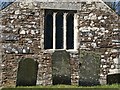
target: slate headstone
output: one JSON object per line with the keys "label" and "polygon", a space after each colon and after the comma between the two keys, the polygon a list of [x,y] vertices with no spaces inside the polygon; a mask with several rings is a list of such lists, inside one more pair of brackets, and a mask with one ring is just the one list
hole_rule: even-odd
{"label": "slate headstone", "polygon": [[80,59],[81,65],[79,71],[79,77],[80,77],[79,81],[79,85],[82,86],[92,86],[99,85],[100,84],[99,80],[100,78],[99,73],[100,75],[100,55],[94,52],[88,51],[89,52],[85,51],[81,51],[80,54]]}
{"label": "slate headstone", "polygon": [[52,73],[53,85],[59,84],[63,84],[70,85],[71,83],[71,77],[70,62],[70,58],[69,53],[68,53],[65,51],[55,51],[52,56]]}
{"label": "slate headstone", "polygon": [[36,85],[37,75],[38,68],[38,64],[37,61],[32,60],[34,59],[28,58],[24,58],[26,59],[21,59],[18,66],[17,79],[16,86],[32,86]]}

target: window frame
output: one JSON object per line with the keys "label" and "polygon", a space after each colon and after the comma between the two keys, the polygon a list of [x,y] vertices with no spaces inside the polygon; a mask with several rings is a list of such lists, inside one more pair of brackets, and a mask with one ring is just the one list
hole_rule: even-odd
{"label": "window frame", "polygon": [[[53,15],[53,22],[52,20],[53,24],[53,48],[51,49],[45,49],[45,43],[44,43],[43,47],[44,45],[43,49],[44,47],[44,50],[52,52],[60,50],[65,50],[69,52],[76,52],[78,48],[78,15],[76,10],[56,10],[52,9],[54,10],[49,9],[45,9],[45,11],[46,13],[46,10],[51,11],[52,11]],[[57,12],[63,12],[63,49],[56,49],[56,43],[55,40],[57,39],[54,38],[56,33],[56,18]],[[74,38],[73,42],[74,46],[73,49],[69,49],[65,48],[67,47],[66,41],[67,43],[66,37],[67,39],[66,32],[67,24],[66,26],[67,19],[64,17],[67,17],[68,13],[69,14],[72,13],[73,15],[74,20],[73,18],[74,22],[73,20],[74,23],[73,26],[74,24],[73,29],[74,33],[74,37],[73,40]],[[45,38],[45,33],[44,36]],[[43,40],[45,41],[45,39]],[[45,26],[44,27],[45,29]]]}

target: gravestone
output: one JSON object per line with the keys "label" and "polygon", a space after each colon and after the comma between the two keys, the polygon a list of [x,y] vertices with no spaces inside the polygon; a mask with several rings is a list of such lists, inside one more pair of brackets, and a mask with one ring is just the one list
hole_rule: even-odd
{"label": "gravestone", "polygon": [[52,75],[53,85],[59,84],[63,84],[70,85],[71,83],[71,77],[70,62],[70,58],[69,53],[68,53],[65,51],[55,51],[52,56]]}
{"label": "gravestone", "polygon": [[81,65],[79,71],[80,69],[79,73],[79,77],[80,77],[79,81],[79,85],[82,86],[90,86],[99,85],[100,84],[99,80],[100,78],[99,73],[100,75],[100,55],[95,53],[95,52],[88,51],[90,52],[86,51],[81,51],[80,54],[80,59]]}
{"label": "gravestone", "polygon": [[32,60],[34,59],[28,58],[24,58],[26,59],[21,59],[18,66],[17,79],[16,86],[32,86],[36,85],[37,75],[38,68],[38,64],[37,61]]}
{"label": "gravestone", "polygon": [[120,73],[116,74],[107,75],[107,84],[118,84],[119,83],[120,85]]}

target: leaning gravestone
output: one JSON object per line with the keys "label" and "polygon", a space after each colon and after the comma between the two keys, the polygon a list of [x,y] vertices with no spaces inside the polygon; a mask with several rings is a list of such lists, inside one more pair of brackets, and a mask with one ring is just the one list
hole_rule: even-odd
{"label": "leaning gravestone", "polygon": [[52,71],[53,85],[60,84],[64,84],[68,85],[71,84],[71,78],[70,63],[70,58],[69,53],[68,53],[65,51],[55,51],[52,56]]}
{"label": "leaning gravestone", "polygon": [[100,75],[99,77],[100,71],[100,63],[101,65],[100,60],[100,55],[94,52],[88,51],[81,51],[80,54],[80,59],[81,65],[79,71],[79,78],[80,76],[79,85],[82,86],[90,86],[99,85],[100,83],[99,78],[100,80]]}
{"label": "leaning gravestone", "polygon": [[24,58],[26,59],[21,59],[19,63],[17,75],[17,79],[16,86],[31,86],[36,85],[37,75],[38,67],[38,63],[32,59],[30,58]]}

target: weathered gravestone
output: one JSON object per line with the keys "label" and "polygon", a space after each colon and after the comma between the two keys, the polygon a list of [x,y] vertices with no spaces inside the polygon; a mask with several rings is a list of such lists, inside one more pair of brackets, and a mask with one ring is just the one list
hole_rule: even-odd
{"label": "weathered gravestone", "polygon": [[70,63],[70,58],[69,53],[68,53],[65,51],[55,51],[52,56],[52,71],[53,85],[58,84],[64,84],[68,85],[71,84],[71,78]]}
{"label": "weathered gravestone", "polygon": [[17,79],[16,86],[31,86],[36,85],[37,75],[38,68],[38,64],[37,61],[32,60],[34,59],[28,58],[24,58],[26,59],[21,59],[19,63],[17,75]]}
{"label": "weathered gravestone", "polygon": [[81,86],[91,86],[98,85],[101,83],[99,82],[100,76],[99,78],[100,70],[100,55],[95,53],[96,52],[92,52],[82,51],[80,53],[80,59],[81,65],[79,71],[80,69],[79,73],[80,71],[79,76],[80,76],[79,85]]}

